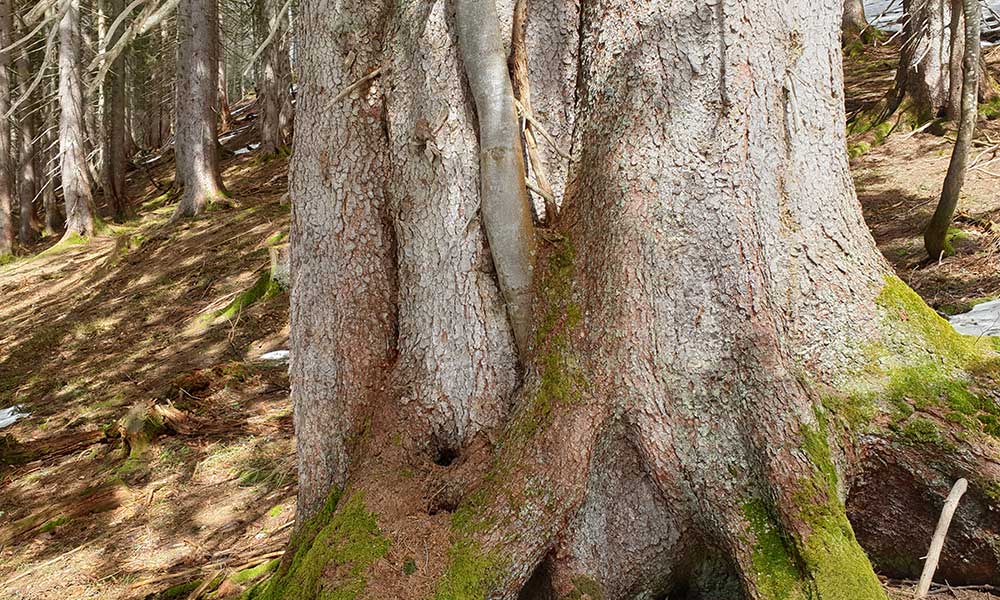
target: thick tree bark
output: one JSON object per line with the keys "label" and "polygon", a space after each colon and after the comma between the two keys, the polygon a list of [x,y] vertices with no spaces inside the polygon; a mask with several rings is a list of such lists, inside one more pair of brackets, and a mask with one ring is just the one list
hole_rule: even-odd
{"label": "thick tree bark", "polygon": [[264,43],[273,26],[279,27],[278,32],[262,54],[257,85],[259,116],[258,124],[260,131],[261,142],[260,151],[265,155],[275,155],[287,147],[291,139],[291,127],[292,107],[290,91],[291,73],[286,32],[288,31],[287,16],[279,13],[284,4],[279,0],[258,0],[255,7],[257,43]]}
{"label": "thick tree bark", "polygon": [[64,236],[92,236],[97,228],[96,210],[92,193],[92,180],[86,149],[84,97],[80,68],[81,59],[80,10],[79,0],[70,0],[70,5],[59,24],[59,141],[62,185],[64,198],[66,221]]}
{"label": "thick tree bark", "polygon": [[977,0],[963,0],[966,16],[964,20],[965,50],[961,71],[963,75],[961,91],[961,120],[956,141],[941,195],[938,205],[924,233],[924,243],[929,257],[936,260],[952,252],[947,236],[965,179],[968,159],[972,145],[978,113],[978,76],[980,48],[980,31],[979,6]]}
{"label": "thick tree bark", "polygon": [[[360,597],[412,599],[661,598],[687,590],[691,597],[873,599],[885,597],[848,520],[843,497],[859,477],[860,455],[892,440],[889,428],[836,435],[847,413],[835,403],[878,351],[880,365],[935,355],[957,335],[939,335],[940,319],[890,275],[863,222],[846,163],[838,2],[746,0],[664,6],[639,0],[528,1],[526,45],[543,65],[557,57],[564,69],[530,70],[532,99],[571,138],[560,220],[539,252],[531,342],[519,369],[513,329],[484,224],[493,136],[482,131],[498,121],[480,105],[481,82],[493,82],[491,102],[509,102],[510,89],[493,67],[468,58],[465,6],[442,3],[342,2],[333,16],[321,0],[306,0],[299,18],[302,82],[292,169],[292,383],[300,474],[297,552],[254,597],[309,599],[348,590]],[[512,40],[511,2],[472,23]],[[416,574],[399,577],[409,550],[427,548]],[[520,226],[523,214],[510,211],[507,226]],[[865,531],[874,547],[888,534]],[[869,384],[886,386],[887,372]]]}
{"label": "thick tree bark", "polygon": [[[11,153],[11,128],[7,119],[1,119],[0,124],[0,259],[12,253],[14,237],[13,221],[14,173],[10,159]],[[11,86],[8,72],[11,62],[10,52],[0,52],[0,115],[4,115],[9,111],[11,103]],[[9,46],[12,40],[12,24],[13,8],[11,0],[0,0],[0,49]]]}
{"label": "thick tree bark", "polygon": [[[105,163],[103,171],[103,188],[106,202],[114,219],[121,222],[127,219],[132,213],[125,186],[128,163],[129,139],[126,120],[126,55],[124,51],[115,59],[106,76],[104,84],[105,107],[104,120],[103,154]],[[108,0],[107,7],[112,21],[125,9],[125,0]],[[120,27],[106,46],[112,47],[119,38],[122,30]]]}
{"label": "thick tree bark", "polygon": [[177,17],[178,39],[176,94],[176,158],[177,179],[183,187],[183,194],[175,214],[178,218],[199,215],[211,203],[225,197],[225,190],[222,184],[217,151],[218,67],[218,9],[215,0],[180,0]]}

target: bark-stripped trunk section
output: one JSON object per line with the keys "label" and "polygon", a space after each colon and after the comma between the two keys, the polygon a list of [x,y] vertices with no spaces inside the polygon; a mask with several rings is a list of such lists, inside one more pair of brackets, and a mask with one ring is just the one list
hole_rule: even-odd
{"label": "bark-stripped trunk section", "polygon": [[514,106],[514,99],[495,5],[492,0],[457,0],[457,29],[466,76],[476,105],[479,129],[481,213],[501,291],[505,300],[509,319],[522,360],[527,358],[533,326],[531,307],[532,282],[535,260],[535,245],[531,210],[526,188],[523,154]]}
{"label": "bark-stripped trunk section", "polygon": [[321,0],[309,0],[301,3],[303,27],[315,34],[301,37],[299,44],[302,78],[299,106],[302,112],[289,183],[293,200],[291,235],[293,284],[291,302],[292,353],[291,376],[299,471],[299,509],[296,517],[300,523],[318,510],[332,487],[342,486],[348,478],[350,446],[363,426],[367,412],[384,393],[385,376],[393,350],[396,318],[392,234],[386,219],[387,203],[386,180],[390,171],[389,154],[378,97],[363,93],[334,103],[337,93],[378,66],[385,3],[366,0],[342,2],[334,19]]}
{"label": "bark-stripped trunk section", "polygon": [[61,173],[66,219],[64,236],[91,236],[96,232],[96,210],[92,193],[93,181],[87,157],[83,87],[80,70],[81,57],[80,8],[79,0],[72,0],[59,23],[59,141],[61,165]]}
{"label": "bark-stripped trunk section", "polygon": [[177,14],[178,40],[176,91],[176,159],[177,179],[183,187],[183,194],[175,213],[175,217],[188,217],[200,214],[211,203],[225,197],[225,190],[222,184],[217,151],[219,50],[218,9],[215,0],[180,0]]}

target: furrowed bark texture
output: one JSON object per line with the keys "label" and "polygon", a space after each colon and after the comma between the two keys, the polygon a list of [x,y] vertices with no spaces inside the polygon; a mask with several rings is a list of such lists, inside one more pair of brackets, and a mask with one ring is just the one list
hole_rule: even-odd
{"label": "furrowed bark texture", "polygon": [[90,236],[94,234],[96,226],[96,210],[92,193],[92,178],[87,157],[83,89],[80,70],[81,57],[80,12],[79,0],[72,0],[59,24],[59,140],[62,184],[65,208],[65,236],[79,235]]}
{"label": "furrowed bark texture", "polygon": [[222,182],[217,153],[218,67],[218,27],[216,0],[180,0],[177,14],[178,40],[176,91],[176,127],[177,179],[183,187],[183,193],[175,214],[178,218],[199,215],[211,202],[224,198],[225,192]]}
{"label": "furrowed bark texture", "polygon": [[[11,128],[5,119],[0,125],[0,258],[13,252],[13,243],[14,237],[12,212],[14,192],[14,170],[10,161],[11,141]],[[10,52],[0,52],[0,113],[6,114],[10,107],[11,99],[11,86],[8,72],[11,61]],[[1,0],[0,5],[0,46],[5,47],[9,46],[12,40],[12,0]]]}
{"label": "furrowed bark texture", "polygon": [[300,38],[302,81],[299,103],[302,112],[289,184],[295,199],[292,217],[292,273],[291,324],[296,332],[290,369],[298,444],[300,522],[319,509],[332,486],[342,486],[348,477],[350,440],[360,429],[367,413],[382,390],[393,349],[396,320],[392,233],[387,222],[388,198],[386,182],[390,169],[388,141],[381,123],[382,105],[376,94],[371,102],[366,90],[350,100],[332,102],[339,91],[378,66],[384,6],[379,2],[344,2],[336,19],[318,1],[302,2],[301,24],[315,34]]}
{"label": "furrowed bark texture", "polygon": [[973,17],[964,19],[965,49],[961,72],[963,76],[961,91],[961,120],[956,141],[938,205],[924,233],[925,248],[930,259],[940,259],[943,255],[952,251],[947,240],[947,236],[965,178],[968,159],[972,145],[978,113],[978,73],[980,46],[979,42],[980,36],[979,4],[974,0],[964,0],[964,11]]}
{"label": "furrowed bark texture", "polygon": [[400,401],[422,426],[415,429],[419,443],[434,452],[450,454],[483,429],[500,424],[509,409],[516,378],[517,353],[512,332],[497,284],[492,258],[486,246],[479,193],[479,162],[473,106],[467,100],[462,64],[453,38],[457,31],[449,3],[404,2],[393,15],[387,47],[398,49],[385,56],[390,75],[378,84],[384,88],[391,168],[388,184],[395,235],[398,288],[398,358],[393,378],[401,393]]}
{"label": "furrowed bark texture", "polygon": [[[340,2],[333,14],[311,0],[303,3],[299,45],[303,82],[292,171],[293,219],[292,375],[302,506],[300,531],[310,532],[259,597],[295,600],[350,589],[362,598],[506,599],[695,597],[769,599],[874,600],[885,596],[847,518],[844,495],[870,466],[874,446],[834,436],[832,409],[822,408],[819,382],[837,382],[866,363],[883,339],[888,266],[875,248],[854,195],[846,158],[840,44],[841,4],[836,1],[732,0],[668,4],[643,0],[528,1],[524,32],[532,105],[573,159],[544,156],[564,205],[556,227],[542,238],[534,287],[532,344],[520,364],[494,241],[485,222],[492,128],[499,123],[504,145],[511,116],[507,73],[484,68],[463,21],[482,10],[470,23],[511,39],[514,3]],[[367,579],[351,579],[338,556],[354,537],[347,520],[361,505],[391,545],[374,559],[349,563]],[[878,503],[868,516],[881,527],[893,512]],[[873,547],[893,538],[880,528],[864,530]],[[986,527],[969,527],[967,539],[995,539]],[[377,70],[381,73],[337,101],[338,93]],[[524,200],[519,183],[502,191]],[[407,558],[418,570],[400,579]],[[375,552],[379,541],[365,537],[362,546]]]}

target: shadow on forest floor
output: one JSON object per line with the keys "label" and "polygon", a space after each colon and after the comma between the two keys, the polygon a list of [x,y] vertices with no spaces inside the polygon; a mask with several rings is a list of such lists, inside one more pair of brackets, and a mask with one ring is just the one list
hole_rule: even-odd
{"label": "shadow on forest floor", "polygon": [[[974,303],[1000,296],[1000,203],[1000,194],[996,193],[1000,168],[986,162],[999,157],[1000,121],[981,118],[977,126],[977,143],[950,237],[956,254],[927,265],[922,232],[936,207],[950,159],[954,136],[953,129],[944,136],[896,131],[879,141],[870,133],[848,137],[848,146],[856,152],[851,166],[859,199],[868,225],[879,248],[903,279],[935,309],[950,314],[967,311]],[[845,58],[845,76],[848,111],[871,107],[881,99],[893,84],[897,48],[889,45]],[[1000,51],[994,50],[987,54],[993,77],[1000,75]]]}
{"label": "shadow on forest floor", "polygon": [[[197,220],[168,225],[174,201],[160,191],[170,183],[174,169],[169,157],[130,173],[130,197],[141,205],[140,217],[86,243],[21,258],[0,270],[0,409],[19,404],[30,416],[0,431],[0,598],[139,598],[175,585],[251,564],[284,547],[294,513],[294,459],[287,375],[284,366],[270,366],[252,360],[262,352],[284,346],[287,336],[287,293],[245,308],[230,319],[214,323],[205,318],[250,286],[269,265],[268,242],[288,229],[288,208],[279,202],[288,185],[285,159],[263,162],[252,152],[227,157],[223,175],[238,206],[216,210]],[[128,456],[115,425],[136,403],[150,401],[178,408],[187,418],[183,433],[164,431],[143,452]],[[245,148],[253,127],[230,142]]]}

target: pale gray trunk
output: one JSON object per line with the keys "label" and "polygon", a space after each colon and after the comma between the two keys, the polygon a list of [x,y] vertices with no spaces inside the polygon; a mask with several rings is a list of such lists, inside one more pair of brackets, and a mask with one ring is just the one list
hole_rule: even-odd
{"label": "pale gray trunk", "polygon": [[287,15],[278,14],[284,4],[281,0],[258,0],[255,9],[259,44],[268,37],[272,26],[278,24],[279,29],[273,40],[262,54],[257,85],[261,152],[266,155],[276,154],[288,145],[291,139],[291,122],[292,108],[290,92],[291,76],[286,32],[288,31]]}
{"label": "pale gray trunk", "polygon": [[218,68],[218,28],[216,0],[181,0],[177,12],[178,48],[176,64],[176,158],[177,180],[183,187],[183,194],[175,214],[178,218],[199,215],[210,203],[222,199],[225,193],[222,183],[217,152]]}
{"label": "pale gray trunk", "polygon": [[87,157],[85,131],[85,110],[80,67],[81,58],[80,9],[80,0],[71,0],[68,9],[59,23],[59,141],[62,185],[64,197],[66,220],[65,236],[77,235],[90,236],[95,233],[97,221],[92,189],[92,180]]}
{"label": "pale gray trunk", "polygon": [[[306,115],[299,120],[290,175],[292,206],[292,290],[290,316],[293,334],[290,372],[297,442],[299,483],[297,520],[301,523],[320,508],[330,489],[346,483],[352,447],[367,415],[380,395],[395,343],[396,319],[392,232],[390,228],[387,180],[392,170],[390,152],[377,105],[368,101],[366,93],[339,103],[331,103],[338,91],[379,66],[381,40],[376,36],[384,16],[380,3],[360,1],[346,5],[336,21],[319,1],[304,1],[300,18],[308,30],[327,32],[322,35],[304,35],[300,38],[302,83],[298,109]],[[343,44],[334,42],[336,30],[345,32]],[[339,140],[335,151],[328,141]]]}

